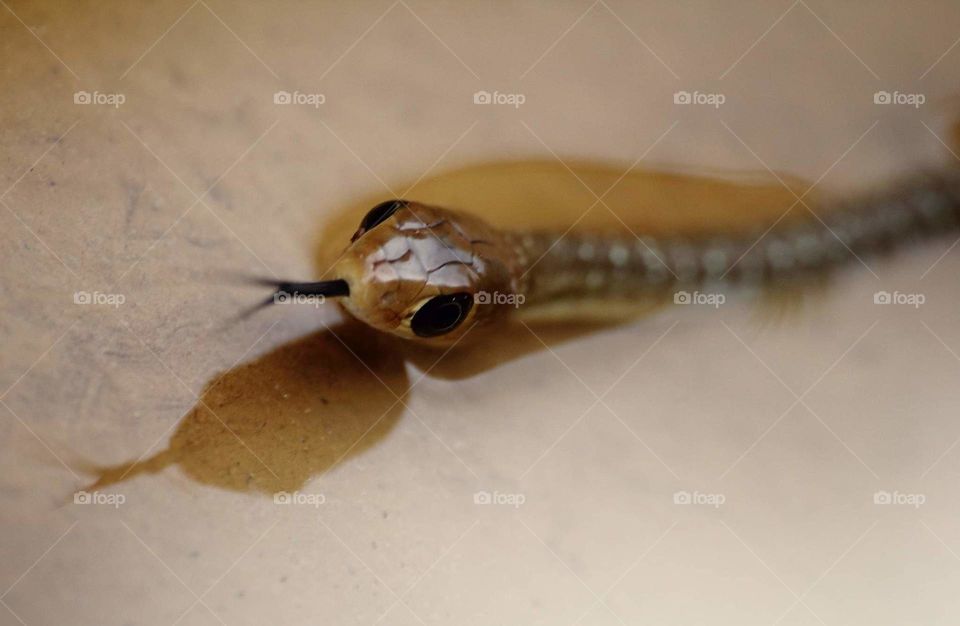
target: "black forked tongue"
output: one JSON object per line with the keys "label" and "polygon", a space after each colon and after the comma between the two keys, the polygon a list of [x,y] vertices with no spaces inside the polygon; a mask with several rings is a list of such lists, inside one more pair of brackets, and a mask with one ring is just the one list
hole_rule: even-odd
{"label": "black forked tongue", "polygon": [[241,313],[238,319],[245,319],[260,310],[276,303],[283,303],[304,301],[309,298],[318,298],[349,296],[349,284],[344,280],[340,279],[312,282],[275,281],[267,279],[254,279],[255,284],[271,287],[275,289],[274,293],[263,301]]}
{"label": "black forked tongue", "polygon": [[287,282],[269,283],[276,286],[276,291],[275,295],[279,296],[283,294],[291,295],[335,297],[345,296],[349,296],[349,285],[345,280],[339,279],[322,281],[312,282]]}

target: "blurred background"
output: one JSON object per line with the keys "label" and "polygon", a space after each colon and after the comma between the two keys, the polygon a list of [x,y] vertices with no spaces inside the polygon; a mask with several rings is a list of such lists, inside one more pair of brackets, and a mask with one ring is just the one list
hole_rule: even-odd
{"label": "blurred background", "polygon": [[[960,510],[958,273],[960,256],[948,239],[886,261],[858,262],[824,291],[787,305],[746,301],[660,308],[634,323],[615,327],[514,329],[450,354],[424,352],[355,327],[335,307],[281,306],[239,323],[232,318],[263,295],[237,276],[322,277],[368,206],[398,196],[479,213],[504,228],[620,228],[621,221],[642,232],[709,231],[769,223],[790,211],[802,218],[824,198],[864,191],[921,168],[955,166],[960,10],[951,2],[708,1],[474,2],[405,0],[368,2],[58,2],[1,0],[0,123],[0,624],[841,624],[953,624],[960,614]],[[922,305],[873,303],[881,291],[922,297]]]}

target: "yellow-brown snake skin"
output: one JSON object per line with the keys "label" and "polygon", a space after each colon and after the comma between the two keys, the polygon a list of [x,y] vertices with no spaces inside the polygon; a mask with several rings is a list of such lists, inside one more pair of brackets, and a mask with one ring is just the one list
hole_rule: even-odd
{"label": "yellow-brown snake skin", "polygon": [[759,225],[755,232],[721,238],[684,239],[647,237],[626,231],[621,235],[580,232],[504,232],[491,227],[477,217],[405,200],[386,202],[372,209],[335,267],[338,280],[319,283],[282,283],[279,290],[343,296],[342,305],[356,318],[376,329],[434,345],[451,345],[470,331],[508,318],[551,308],[584,318],[601,315],[582,303],[637,302],[707,285],[738,287],[765,287],[830,272],[859,258],[890,252],[905,245],[960,229],[960,177],[953,171],[919,176],[886,192],[816,211],[814,219]]}

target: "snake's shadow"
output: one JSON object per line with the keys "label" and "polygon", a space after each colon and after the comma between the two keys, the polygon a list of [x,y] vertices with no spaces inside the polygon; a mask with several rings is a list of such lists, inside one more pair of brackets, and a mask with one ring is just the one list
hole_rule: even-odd
{"label": "snake's shadow", "polygon": [[[174,464],[193,481],[226,489],[269,494],[300,489],[309,479],[323,474],[337,464],[367,450],[388,434],[402,413],[410,383],[405,361],[430,375],[451,378],[465,377],[543,347],[539,340],[523,327],[507,329],[447,354],[420,348],[372,331],[356,322],[347,321],[295,340],[215,377],[205,388],[198,402],[182,419],[164,450],[146,458],[111,466],[89,466],[85,468],[98,476],[85,490],[92,491],[127,480],[139,474],[156,473]],[[538,327],[537,335],[550,345],[596,328],[576,325],[572,327]]]}
{"label": "snake's shadow", "polygon": [[[376,333],[354,322],[345,322],[275,348],[268,353],[217,376],[207,386],[196,406],[183,417],[164,450],[152,456],[119,465],[87,467],[97,478],[87,489],[97,489],[177,464],[191,480],[225,489],[264,493],[298,490],[309,480],[373,447],[389,433],[403,412],[402,398],[410,387],[406,363],[432,377],[458,379],[598,329],[597,325],[537,326],[535,336],[524,326],[509,327],[458,347],[446,355]],[[405,195],[409,198],[479,213],[496,225],[519,228],[560,226],[562,230],[588,212],[581,223],[596,228],[622,228],[621,218],[644,232],[715,230],[779,215],[792,204],[792,197],[777,181],[735,183],[707,177],[634,170],[621,177],[626,166],[534,161],[487,164],[456,170],[423,180]],[[360,200],[327,222],[316,246],[318,272],[325,272],[367,208],[384,199],[383,195]],[[588,188],[600,195],[613,185],[602,206]]]}

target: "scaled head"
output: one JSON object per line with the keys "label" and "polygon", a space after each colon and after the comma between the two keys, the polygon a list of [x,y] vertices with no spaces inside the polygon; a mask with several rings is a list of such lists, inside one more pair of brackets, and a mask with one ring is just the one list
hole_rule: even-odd
{"label": "scaled head", "polygon": [[503,307],[476,301],[479,293],[516,292],[516,253],[498,232],[477,218],[409,201],[395,200],[379,204],[368,212],[333,271],[348,286],[349,296],[341,300],[344,308],[361,321],[377,329],[403,337],[436,344],[448,344],[456,341],[475,324],[488,322],[503,313]]}

